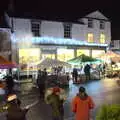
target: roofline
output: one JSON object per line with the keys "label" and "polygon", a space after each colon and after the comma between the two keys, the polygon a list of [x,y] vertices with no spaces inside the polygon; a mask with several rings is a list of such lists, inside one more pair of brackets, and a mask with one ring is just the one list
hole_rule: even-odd
{"label": "roofline", "polygon": [[62,20],[64,21],[60,20],[50,20],[37,18],[31,18],[27,17],[29,18],[25,17],[19,17],[13,16],[9,16],[10,18],[23,19],[36,20],[40,21],[38,20],[43,21],[56,22],[70,23],[76,24],[85,25],[84,23],[77,21],[79,22],[75,21],[70,21],[64,20],[66,21]]}
{"label": "roofline", "polygon": [[111,22],[111,20],[107,19],[109,20],[103,19],[96,18],[90,17],[82,17],[85,18],[90,19],[88,18],[92,19],[101,20]]}

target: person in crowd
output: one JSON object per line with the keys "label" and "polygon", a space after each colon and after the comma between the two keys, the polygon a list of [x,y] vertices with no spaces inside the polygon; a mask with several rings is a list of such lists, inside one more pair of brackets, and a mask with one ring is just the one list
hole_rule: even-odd
{"label": "person in crowd", "polygon": [[42,76],[42,72],[40,68],[38,71],[38,78]]}
{"label": "person in crowd", "polygon": [[37,79],[37,83],[39,88],[40,94],[40,98],[44,100],[45,88],[45,86],[47,78],[47,72],[45,67],[44,71],[41,71],[41,77],[40,75]]}
{"label": "person in crowd", "polygon": [[8,112],[6,118],[7,116],[7,120],[26,120],[26,114],[29,109],[28,108],[22,109],[21,110],[20,104],[21,106],[21,101],[19,100],[15,94],[10,94],[12,95],[9,95],[7,99],[8,103],[8,109],[7,110]]}
{"label": "person in crowd", "polygon": [[52,109],[52,116],[53,116],[52,120],[64,120],[64,109],[63,104],[65,100],[64,97],[62,100],[60,97],[60,88],[59,87],[55,87],[54,89],[53,87],[53,93],[47,97],[47,103],[51,105]]}
{"label": "person in crowd", "polygon": [[84,72],[86,77],[86,81],[90,80],[91,79],[90,75],[91,77],[90,72],[91,66],[88,64],[86,64],[84,68]]}
{"label": "person in crowd", "polygon": [[46,77],[47,76],[47,72],[45,67],[43,71],[43,76]]}
{"label": "person in crowd", "polygon": [[77,69],[75,67],[73,70],[73,80],[76,84],[77,83],[78,73]]}
{"label": "person in crowd", "polygon": [[13,76],[7,76],[6,79],[6,85],[8,92],[7,90],[7,94],[12,94],[13,93],[14,81],[12,77]]}
{"label": "person in crowd", "polygon": [[72,110],[76,115],[76,119],[74,120],[90,120],[90,113],[89,113],[92,108],[93,110],[94,106],[95,106],[93,101],[91,97],[87,95],[86,91],[84,87],[80,87],[79,89],[79,93],[75,96],[72,102]]}
{"label": "person in crowd", "polygon": [[1,80],[0,82],[0,103],[4,102],[5,100],[5,86]]}

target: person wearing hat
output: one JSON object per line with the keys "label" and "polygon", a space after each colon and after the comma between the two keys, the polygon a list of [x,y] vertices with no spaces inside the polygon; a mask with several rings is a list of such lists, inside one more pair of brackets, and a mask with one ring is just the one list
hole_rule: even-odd
{"label": "person wearing hat", "polygon": [[90,113],[89,115],[90,110],[94,108],[94,106],[95,106],[93,101],[91,97],[87,95],[86,91],[84,87],[80,87],[79,89],[79,93],[75,96],[72,102],[72,110],[76,115],[76,119],[74,120],[90,120]]}
{"label": "person wearing hat", "polygon": [[28,110],[29,109],[21,109],[21,106],[20,108],[21,101],[19,100],[15,94],[11,94],[13,95],[9,95],[7,99],[8,103],[8,107],[7,112],[8,110],[7,116],[7,120],[26,120],[26,114]]}
{"label": "person wearing hat", "polygon": [[52,109],[52,116],[53,116],[52,120],[64,120],[64,109],[63,104],[65,100],[65,99],[62,98],[61,100],[60,95],[61,90],[60,92],[61,89],[58,87],[54,87],[53,90],[52,94],[47,97],[47,103],[51,105]]}

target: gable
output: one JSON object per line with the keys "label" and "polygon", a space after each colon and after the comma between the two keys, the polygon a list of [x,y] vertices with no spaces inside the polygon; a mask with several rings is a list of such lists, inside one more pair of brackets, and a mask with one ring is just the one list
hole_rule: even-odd
{"label": "gable", "polygon": [[109,20],[108,18],[104,16],[101,12],[97,11],[93,12],[85,16],[85,17],[98,19]]}

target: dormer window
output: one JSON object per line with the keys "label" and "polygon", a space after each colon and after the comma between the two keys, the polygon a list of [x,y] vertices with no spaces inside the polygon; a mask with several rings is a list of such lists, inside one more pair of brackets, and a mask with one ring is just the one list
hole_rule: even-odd
{"label": "dormer window", "polygon": [[93,28],[93,19],[88,19],[88,28]]}

